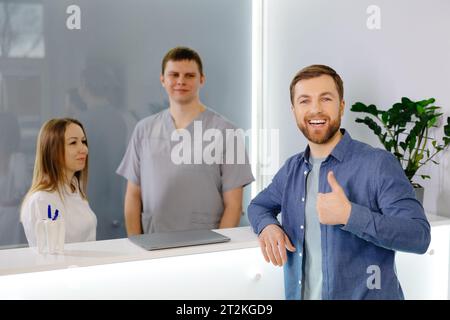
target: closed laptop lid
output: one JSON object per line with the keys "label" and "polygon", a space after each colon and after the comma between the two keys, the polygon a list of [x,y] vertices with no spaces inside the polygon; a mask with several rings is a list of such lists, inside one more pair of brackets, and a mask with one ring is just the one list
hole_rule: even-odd
{"label": "closed laptop lid", "polygon": [[147,234],[135,235],[129,237],[130,241],[147,250],[154,250],[190,246],[225,242],[230,241],[230,238],[211,230],[186,230],[184,231],[176,231]]}

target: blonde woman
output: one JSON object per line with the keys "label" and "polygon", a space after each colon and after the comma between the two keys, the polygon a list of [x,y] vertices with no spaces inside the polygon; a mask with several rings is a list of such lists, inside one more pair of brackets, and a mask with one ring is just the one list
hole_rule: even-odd
{"label": "blonde woman", "polygon": [[65,227],[65,243],[96,240],[96,232],[97,218],[89,206],[86,196],[86,188],[88,176],[88,149],[87,140],[84,129],[81,123],[74,119],[65,118],[48,120],[42,127],[38,136],[32,185],[23,202],[21,210],[21,219],[29,245],[36,246],[36,239],[35,228],[37,221],[49,218],[50,213],[54,219],[57,213],[59,219],[63,220]]}

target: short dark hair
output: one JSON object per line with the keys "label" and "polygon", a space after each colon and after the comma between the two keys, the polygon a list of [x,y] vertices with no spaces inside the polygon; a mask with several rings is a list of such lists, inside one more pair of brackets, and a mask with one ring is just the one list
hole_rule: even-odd
{"label": "short dark hair", "polygon": [[121,81],[119,67],[108,61],[96,58],[89,58],[84,68],[81,73],[81,85],[92,95],[96,97],[106,98],[111,105],[117,108],[123,104],[122,97],[121,98],[123,84]]}
{"label": "short dark hair", "polygon": [[291,82],[290,87],[290,96],[292,105],[294,105],[294,88],[297,83],[302,80],[315,78],[324,75],[328,75],[332,77],[334,81],[339,95],[340,101],[344,100],[343,99],[344,93],[343,82],[341,78],[337,72],[329,66],[323,65],[310,65],[300,70],[295,76]]}
{"label": "short dark hair", "polygon": [[198,53],[194,50],[190,48],[186,47],[175,47],[168,51],[165,55],[162,61],[162,73],[163,75],[168,61],[174,61],[191,60],[195,61],[198,66],[199,70],[201,76],[203,76],[203,67],[201,59]]}

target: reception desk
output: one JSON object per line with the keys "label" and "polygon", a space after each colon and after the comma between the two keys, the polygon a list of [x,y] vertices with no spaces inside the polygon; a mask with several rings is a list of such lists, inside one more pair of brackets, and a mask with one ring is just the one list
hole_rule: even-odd
{"label": "reception desk", "polygon": [[[152,251],[147,251],[124,239],[67,244],[63,255],[40,255],[32,248],[0,250],[0,299],[253,299],[257,300],[272,299],[284,299],[283,270],[265,262],[259,248],[257,238],[249,226],[237,228],[215,230],[231,238],[231,242],[216,244]],[[397,253],[397,272],[407,299],[449,299],[449,285],[450,219],[430,215],[429,219],[432,226],[432,241],[429,249],[425,255]]]}
{"label": "reception desk", "polygon": [[34,249],[28,248],[0,250],[0,299],[284,299],[282,268],[266,263],[261,254],[256,237],[248,226],[229,229],[221,229],[220,233],[230,237],[231,241],[225,243],[152,251],[147,251],[135,245],[127,239],[123,239],[67,244],[63,255],[39,255]]}

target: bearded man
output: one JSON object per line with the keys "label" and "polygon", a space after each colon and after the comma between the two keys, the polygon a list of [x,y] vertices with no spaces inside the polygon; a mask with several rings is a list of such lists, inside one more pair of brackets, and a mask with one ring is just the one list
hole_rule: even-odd
{"label": "bearded man", "polygon": [[[265,260],[277,266],[284,266],[285,294],[287,299],[405,299],[395,271],[395,250],[425,254],[430,242],[430,227],[420,202],[416,200],[414,191],[400,164],[391,153],[352,139],[346,130],[340,128],[345,105],[342,78],[331,68],[324,65],[311,65],[299,71],[291,82],[290,93],[293,113],[299,128],[308,141],[305,151],[292,156],[277,173],[270,184],[252,200],[248,208],[249,219],[255,233],[259,235],[260,246]],[[281,224],[276,218],[281,211]]]}

